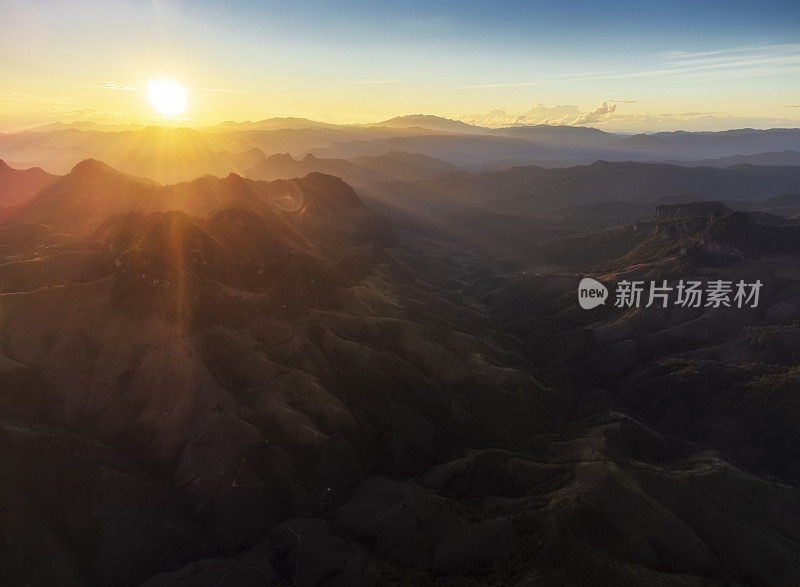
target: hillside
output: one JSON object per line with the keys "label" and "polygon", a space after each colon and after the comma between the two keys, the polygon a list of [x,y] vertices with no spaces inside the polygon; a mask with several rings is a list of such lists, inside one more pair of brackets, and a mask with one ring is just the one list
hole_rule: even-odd
{"label": "hillside", "polygon": [[[13,449],[0,451],[5,482],[0,489],[15,581],[36,574],[51,584],[215,584],[228,578],[297,584],[390,582],[412,584],[473,577],[507,585],[535,581],[634,584],[675,578],[779,584],[798,580],[800,502],[790,440],[769,435],[770,404],[748,390],[776,384],[782,413],[773,419],[780,430],[795,428],[788,357],[795,303],[774,288],[790,279],[797,227],[793,220],[760,211],[736,212],[720,203],[663,203],[637,225],[598,230],[594,223],[646,212],[639,202],[555,208],[546,212],[450,217],[448,230],[433,230],[378,216],[353,188],[339,178],[312,171],[301,178],[254,181],[234,174],[163,185],[123,173],[99,161],[86,159],[23,205],[0,226],[3,315],[0,321],[0,434]],[[590,317],[574,304],[575,273],[530,271],[525,263],[543,254],[570,269],[592,262],[600,279],[651,269],[671,276],[675,262],[733,275],[747,262],[765,279],[765,310],[782,321],[772,330],[735,330],[754,323],[753,317],[670,317],[676,329],[642,311],[640,319],[606,307]],[[692,390],[710,377],[718,404],[674,402],[666,382],[677,375]],[[680,418],[663,420],[642,396],[641,383],[656,368],[653,398]],[[702,435],[714,421],[728,434],[749,418],[763,423],[740,437]],[[677,340],[706,363],[676,363],[668,353]],[[752,372],[744,348],[769,358],[769,366]],[[426,158],[399,158],[403,165],[442,167]],[[548,175],[553,170],[523,169],[508,174]],[[711,339],[724,331],[728,346],[717,349]],[[690,240],[697,245],[690,255],[674,254]],[[747,385],[723,385],[743,372]],[[792,204],[785,196],[761,206]],[[708,323],[696,336],[692,319]],[[736,360],[718,368],[713,356]],[[777,564],[761,565],[767,551]],[[451,175],[432,182],[461,181]]]}
{"label": "hillside", "polygon": [[15,169],[7,165],[4,161],[0,160],[0,208],[16,206],[25,202],[41,190],[51,184],[56,178],[52,175],[39,168],[34,168],[22,170]]}
{"label": "hillside", "polygon": [[401,208],[414,208],[430,216],[468,211],[487,211],[493,213],[539,213],[560,207],[593,204],[609,201],[643,202],[665,198],[756,200],[800,190],[800,167],[765,167],[747,166],[723,169],[640,163],[615,163],[599,161],[590,165],[547,169],[534,166],[517,167],[495,172],[456,175],[408,182],[383,183],[366,194],[385,204]]}

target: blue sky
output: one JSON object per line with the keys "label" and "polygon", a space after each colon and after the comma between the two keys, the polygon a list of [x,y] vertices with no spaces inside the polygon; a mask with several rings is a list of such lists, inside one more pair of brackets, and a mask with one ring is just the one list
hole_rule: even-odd
{"label": "blue sky", "polygon": [[616,2],[612,3],[498,2],[299,2],[123,0],[96,2],[70,0],[30,2],[7,0],[0,7],[0,128],[60,117],[144,120],[153,114],[137,90],[112,89],[110,85],[141,89],[150,77],[173,78],[191,91],[189,116],[197,124],[219,120],[295,115],[341,122],[372,121],[396,115],[422,112],[494,124],[505,121],[579,123],[623,130],[798,125],[800,97],[800,4],[789,2]]}

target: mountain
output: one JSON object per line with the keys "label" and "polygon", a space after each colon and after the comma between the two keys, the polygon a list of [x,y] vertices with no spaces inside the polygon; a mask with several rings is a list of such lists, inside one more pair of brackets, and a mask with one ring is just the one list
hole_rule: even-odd
{"label": "mountain", "polygon": [[612,148],[621,138],[620,134],[611,133],[589,127],[579,127],[563,125],[546,125],[530,125],[507,127],[493,130],[493,133],[511,138],[519,138],[534,142],[573,146],[587,148]]}
{"label": "mountain", "polygon": [[[504,353],[470,326],[471,310],[439,297],[393,253],[392,231],[365,207],[353,190],[338,178],[314,173],[300,179],[256,182],[233,175],[164,186],[123,174],[96,160],[86,160],[33,200],[0,233],[11,259],[0,268],[9,291],[0,330],[9,337],[3,352],[0,392],[3,438],[18,438],[25,448],[0,452],[0,464],[16,481],[0,485],[0,497],[7,506],[3,529],[17,536],[19,519],[28,519],[30,532],[15,541],[14,577],[24,577],[53,541],[50,521],[71,538],[61,550],[63,558],[38,566],[45,578],[131,584],[210,555],[274,547],[282,523],[336,514],[360,483],[380,483],[382,474],[403,478],[434,463],[455,445],[508,443],[536,422],[549,426],[538,383],[520,370],[496,367]],[[444,568],[465,568],[504,557],[516,535],[510,524],[476,523],[446,504],[447,526],[437,539],[449,554]],[[11,230],[38,222],[65,238],[33,252],[9,239]],[[482,540],[502,539],[503,546],[482,554],[459,542],[465,528]],[[122,510],[133,518],[147,547],[131,549],[132,529],[115,518]],[[81,467],[53,489],[46,482],[68,465]],[[327,529],[311,524],[309,540],[328,540]],[[512,414],[527,413],[525,426],[508,425]],[[98,549],[109,553],[106,560],[91,556]],[[24,487],[36,492],[22,501]],[[35,403],[26,391],[43,395]]]}
{"label": "mountain", "polygon": [[318,158],[309,153],[301,159],[295,159],[288,153],[271,155],[262,159],[243,172],[249,178],[269,180],[284,179],[301,176],[311,172],[320,172],[338,176],[350,182],[379,181],[389,178],[346,160]]}
{"label": "mountain", "polygon": [[325,123],[304,118],[290,117],[275,117],[254,122],[250,121],[239,122],[231,121],[223,122],[208,128],[215,131],[267,130],[299,129],[318,128],[332,128],[340,125]]}
{"label": "mountain", "polygon": [[380,155],[353,157],[349,162],[379,174],[385,178],[404,180],[415,179],[456,173],[460,170],[454,166],[438,159],[417,153],[399,152],[391,152]]}
{"label": "mountain", "polygon": [[516,127],[442,136],[410,136],[351,141],[336,143],[323,150],[314,150],[317,155],[346,158],[372,154],[378,151],[410,151],[425,154],[459,165],[472,165],[490,161],[505,159],[555,161],[576,160],[643,161],[697,160],[742,154],[746,155],[785,150],[800,150],[800,129],[751,130],[689,133],[685,132],[642,134],[630,136],[605,132],[590,128],[540,125],[536,126]]}
{"label": "mountain", "polygon": [[253,165],[242,172],[247,177],[267,180],[291,178],[314,172],[335,175],[356,186],[367,186],[391,180],[412,180],[451,174],[460,172],[457,168],[439,160],[415,153],[388,153],[383,155],[364,157],[357,157],[350,160],[330,158],[319,158],[310,153],[301,159],[296,159],[287,153],[262,157]]}
{"label": "mountain", "polygon": [[800,190],[800,167],[767,167],[745,166],[725,168],[686,167],[661,164],[633,163],[615,163],[600,161],[590,165],[549,169],[533,166],[518,167],[494,172],[458,175],[411,181],[384,183],[365,195],[387,205],[416,210],[425,217],[434,218],[443,214],[470,211],[517,214],[538,213],[560,207],[615,201],[642,202],[670,197],[687,197],[693,199],[755,200]]}
{"label": "mountain", "polygon": [[40,224],[82,231],[97,225],[111,214],[127,210],[134,206],[143,210],[152,211],[157,205],[158,186],[155,182],[126,175],[97,160],[88,159],[76,165],[69,174],[58,178],[35,196],[16,209],[14,216],[6,223],[17,224]]}
{"label": "mountain", "polygon": [[14,210],[14,214],[5,220],[5,226],[26,225],[44,225],[50,230],[82,236],[111,216],[133,212],[148,214],[180,210],[192,215],[206,215],[231,202],[263,212],[273,210],[280,215],[303,211],[303,222],[310,222],[319,216],[334,213],[329,230],[348,221],[348,211],[357,197],[350,187],[337,178],[318,173],[311,173],[302,178],[269,182],[248,180],[232,173],[223,179],[208,175],[192,181],[163,186],[151,181],[122,173],[99,161],[88,159],[76,165],[69,174],[59,178],[36,196]]}
{"label": "mountain", "polygon": [[749,211],[758,211],[788,218],[796,217],[800,216],[800,194],[783,194],[762,200],[749,202],[747,201],[732,201],[728,200],[722,201],[725,205],[734,210]]}
{"label": "mountain", "polygon": [[[796,138],[791,130],[619,135],[586,128],[539,126],[467,130],[454,121],[412,117],[423,126],[315,125],[296,118],[228,124],[215,129],[55,130],[0,135],[0,153],[62,163],[64,176],[4,169],[10,178],[36,176],[43,186],[0,182],[13,204],[0,213],[0,553],[5,583],[75,585],[451,585],[794,585],[800,583],[800,412],[797,401],[800,301],[800,166],[689,166],[652,163],[653,158],[779,152]],[[680,280],[761,282],[756,307],[660,304],[619,307],[614,303],[622,280],[675,284]],[[590,276],[609,288],[607,303],[587,311],[578,304],[578,284]],[[498,166],[532,159],[571,166]],[[471,173],[456,166],[466,162],[495,169]]]}
{"label": "mountain", "polygon": [[27,131],[0,135],[0,158],[39,166],[53,173],[67,173],[77,162],[87,158],[100,158],[122,171],[168,183],[192,179],[205,173],[215,173],[219,175],[241,171],[235,167],[239,162],[229,159],[233,155],[259,149],[266,153],[288,152],[301,157],[312,150],[329,147],[332,143],[397,136],[416,136],[431,133],[423,129],[396,129],[332,125],[299,125],[295,128],[286,128],[284,123],[276,123],[276,128],[250,128],[246,124],[241,128],[225,129],[170,127],[152,126],[122,130],[66,128],[41,132]]}
{"label": "mountain", "polygon": [[617,146],[623,149],[662,158],[685,159],[695,160],[740,155],[753,155],[766,152],[789,150],[800,150],[800,129],[786,129],[776,128],[766,130],[742,129],[714,132],[691,132],[681,131],[634,135],[620,139]]}
{"label": "mountain", "polygon": [[[739,470],[766,472],[794,485],[800,473],[792,456],[795,437],[790,433],[800,415],[794,407],[796,331],[795,324],[799,312],[797,271],[800,226],[797,221],[759,212],[734,211],[718,201],[654,205],[654,213],[631,225],[557,235],[529,233],[527,243],[508,234],[505,241],[495,241],[491,255],[518,253],[516,271],[476,273],[472,289],[494,317],[495,324],[507,324],[563,385],[603,386],[622,409],[671,437],[686,439],[706,449],[719,451],[737,463]],[[760,301],[755,308],[661,305],[633,310],[608,304],[588,313],[574,303],[578,277],[589,275],[606,284],[614,300],[614,288],[623,280],[675,284],[680,280],[762,282]],[[519,313],[521,303],[530,311]]]}
{"label": "mountain", "polygon": [[234,155],[258,149],[266,153],[288,153],[297,159],[311,153],[320,158],[337,159],[379,156],[392,152],[417,153],[454,165],[486,170],[520,164],[540,163],[545,167],[572,165],[597,161],[688,162],[740,155],[745,156],[788,150],[800,151],[800,133],[797,129],[743,130],[689,133],[683,132],[630,135],[610,133],[587,127],[537,125],[489,129],[435,116],[414,115],[394,118],[374,125],[337,125],[297,118],[277,118],[254,122],[228,122],[211,127],[183,128],[58,124],[34,130],[0,135],[0,158],[42,168],[52,173],[66,173],[78,161],[88,158],[100,158],[122,171],[167,183],[189,180],[205,173],[224,175],[231,172],[243,173]]}
{"label": "mountain", "polygon": [[751,155],[737,155],[712,159],[708,159],[691,162],[677,162],[674,164],[697,166],[720,167],[730,167],[740,165],[775,166],[796,166],[800,165],[800,152],[792,150],[785,150],[780,152],[775,152],[759,153]]}
{"label": "mountain", "polygon": [[[370,194],[326,173],[263,182],[232,174],[164,185],[124,173],[96,159],[81,161],[0,224],[2,311],[0,318],[0,496],[6,575],[14,583],[149,585],[188,584],[422,584],[455,580],[503,584],[625,584],[691,582],[794,584],[800,579],[800,496],[794,446],[799,416],[794,408],[797,304],[797,222],[762,210],[792,207],[794,196],[747,203],[760,211],[737,212],[721,202],[643,201],[662,181],[702,186],[746,181],[739,171],[637,164],[601,164],[564,170],[525,168],[490,174],[466,174],[424,157],[386,154],[345,166],[437,175],[424,180],[375,182],[408,195],[396,203],[430,221],[437,211],[414,201],[415,189],[462,206],[433,225],[376,215]],[[623,276],[672,280],[678,275],[764,280],[762,311],[583,309],[575,303],[577,281],[587,273],[610,284]],[[789,181],[792,169],[755,168],[764,183]],[[278,156],[270,165],[327,165],[331,161]],[[643,215],[638,223],[596,228],[632,214]],[[635,194],[632,202],[598,200],[619,193]]]}
{"label": "mountain", "polygon": [[485,128],[472,125],[459,121],[431,115],[416,114],[418,115],[412,115],[400,116],[380,122],[372,124],[371,126],[392,128],[410,128],[417,127],[438,132],[455,133],[464,133],[479,134],[487,132]]}
{"label": "mountain", "polygon": [[146,125],[138,124],[104,124],[88,121],[73,121],[72,123],[56,122],[43,125],[25,130],[25,132],[46,132],[71,129],[86,131],[99,131],[106,132],[115,131],[138,130],[146,127]]}
{"label": "mountain", "polygon": [[422,134],[415,135],[362,138],[355,140],[341,140],[333,142],[328,146],[315,148],[314,152],[317,156],[326,157],[349,158],[387,152],[409,152],[418,153],[445,161],[454,165],[467,165],[504,159],[545,160],[588,159],[592,161],[605,158],[619,160],[629,160],[636,157],[623,149],[597,149],[589,147],[553,144],[546,142],[535,142],[520,138],[513,138],[491,133],[483,134]]}
{"label": "mountain", "polygon": [[52,183],[57,178],[39,168],[32,168],[23,170],[13,169],[0,159],[0,209],[21,204]]}

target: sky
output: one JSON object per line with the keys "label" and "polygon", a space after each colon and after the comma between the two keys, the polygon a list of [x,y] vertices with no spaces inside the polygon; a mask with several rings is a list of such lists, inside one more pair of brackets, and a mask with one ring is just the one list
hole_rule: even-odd
{"label": "sky", "polygon": [[[400,115],[431,114],[492,126],[541,123],[586,125],[613,131],[708,130],[749,127],[800,127],[800,2],[707,1],[519,2],[324,1],[206,1],[148,0],[58,1],[3,0],[0,4],[0,131],[11,131],[57,121],[85,120],[105,124],[177,124],[200,126],[228,120],[257,120],[278,116],[297,116],[337,123],[374,122]],[[149,79],[171,79],[186,88],[188,107],[180,117],[164,118],[146,99]]]}

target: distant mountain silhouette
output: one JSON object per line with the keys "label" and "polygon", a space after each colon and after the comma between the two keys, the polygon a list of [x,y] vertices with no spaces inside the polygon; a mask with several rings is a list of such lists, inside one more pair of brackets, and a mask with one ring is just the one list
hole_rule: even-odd
{"label": "distant mountain silhouette", "polygon": [[60,122],[51,123],[24,130],[34,132],[46,132],[71,129],[75,130],[104,132],[115,131],[124,131],[139,130],[144,128],[148,125],[134,123],[126,124],[103,124],[90,121],[74,121],[70,123]]}
{"label": "distant mountain silhouette", "polygon": [[289,153],[297,159],[309,152],[320,158],[335,159],[382,155],[391,152],[418,153],[453,164],[498,169],[498,162],[542,162],[544,166],[572,164],[598,160],[619,161],[677,161],[686,162],[791,150],[800,152],[800,129],[741,130],[718,132],[679,132],[630,135],[606,132],[590,127],[534,125],[499,128],[483,128],[436,116],[413,115],[399,117],[375,124],[330,124],[299,118],[277,118],[254,122],[227,122],[216,126],[195,128],[119,127],[76,123],[64,125],[59,123],[30,131],[0,135],[0,159],[39,166],[51,172],[66,173],[76,161],[90,157],[101,158],[119,169],[168,183],[192,178],[205,173],[224,175],[232,171],[241,173],[236,160],[220,155],[242,153],[258,148],[265,153]]}
{"label": "distant mountain silhouette", "polygon": [[412,115],[400,116],[372,124],[371,126],[395,128],[412,128],[416,127],[439,132],[458,133],[483,133],[487,132],[487,128],[472,125],[459,121],[431,115],[425,115],[420,114]]}
{"label": "distant mountain silhouette", "polygon": [[612,147],[620,140],[621,135],[600,130],[595,128],[587,127],[560,125],[541,125],[514,126],[505,128],[493,129],[492,134],[542,143],[548,143],[556,145],[567,145],[585,148],[595,148]]}
{"label": "distant mountain silhouette", "polygon": [[458,168],[438,159],[417,153],[397,152],[391,152],[380,155],[369,155],[352,158],[350,162],[388,178],[395,179],[419,179],[427,177],[445,175],[459,172]]}
{"label": "distant mountain silhouette", "polygon": [[446,175],[459,172],[458,168],[437,159],[418,154],[408,153],[390,153],[374,156],[357,157],[350,160],[329,158],[319,158],[310,153],[298,160],[286,153],[259,158],[254,165],[244,170],[243,175],[255,179],[273,180],[297,177],[313,172],[319,172],[337,176],[352,184],[361,186],[378,182],[400,179],[409,180]]}
{"label": "distant mountain silhouette", "polygon": [[736,155],[688,162],[678,161],[672,163],[681,165],[692,166],[729,167],[740,165],[777,166],[800,166],[800,151],[790,150],[786,150],[778,152],[772,152],[760,153],[749,155]]}
{"label": "distant mountain silhouette", "polygon": [[358,219],[352,216],[351,209],[363,207],[352,189],[339,178],[319,173],[311,173],[301,178],[269,182],[249,180],[232,173],[223,179],[208,175],[191,181],[163,186],[149,180],[124,174],[99,161],[88,159],[77,164],[70,173],[57,179],[33,198],[14,209],[14,213],[4,220],[6,225],[41,224],[77,235],[84,235],[110,216],[134,211],[145,214],[181,210],[191,215],[207,215],[224,206],[232,204],[241,205],[272,215],[301,214],[304,222],[320,223],[322,217],[331,223],[327,230],[341,229],[350,232],[358,230],[360,221],[369,222],[364,211]]}
{"label": "distant mountain silhouette", "polygon": [[649,154],[662,158],[684,159],[689,158],[693,160],[742,155],[751,155],[761,153],[787,150],[800,150],[800,129],[785,129],[777,128],[768,130],[742,129],[713,132],[688,132],[682,131],[640,134],[621,139],[616,146],[631,152],[636,152],[642,155]]}
{"label": "distant mountain silhouette", "polygon": [[346,160],[317,158],[312,154],[308,154],[301,159],[296,159],[287,153],[271,155],[260,160],[243,172],[245,176],[255,179],[271,180],[278,179],[286,179],[305,175],[311,172],[319,172],[338,176],[349,182],[378,181],[388,179],[382,175]]}
{"label": "distant mountain silhouette", "polygon": [[613,201],[639,202],[677,196],[699,199],[753,200],[800,191],[800,167],[768,167],[742,166],[730,168],[688,167],[662,164],[601,162],[590,165],[549,169],[533,166],[517,167],[495,172],[450,176],[406,182],[384,183],[372,193],[377,199],[407,209],[414,209],[421,215],[472,209],[494,212],[529,213],[559,207]]}
{"label": "distant mountain silhouette", "polygon": [[277,117],[253,122],[249,121],[240,122],[228,121],[220,123],[209,128],[216,130],[235,131],[248,130],[272,130],[295,129],[324,128],[331,128],[343,125],[329,124],[304,118],[292,117]]}
{"label": "distant mountain silhouette", "polygon": [[33,168],[21,170],[14,169],[0,159],[0,208],[15,206],[25,202],[41,190],[51,184],[57,177],[46,172],[40,168]]}

